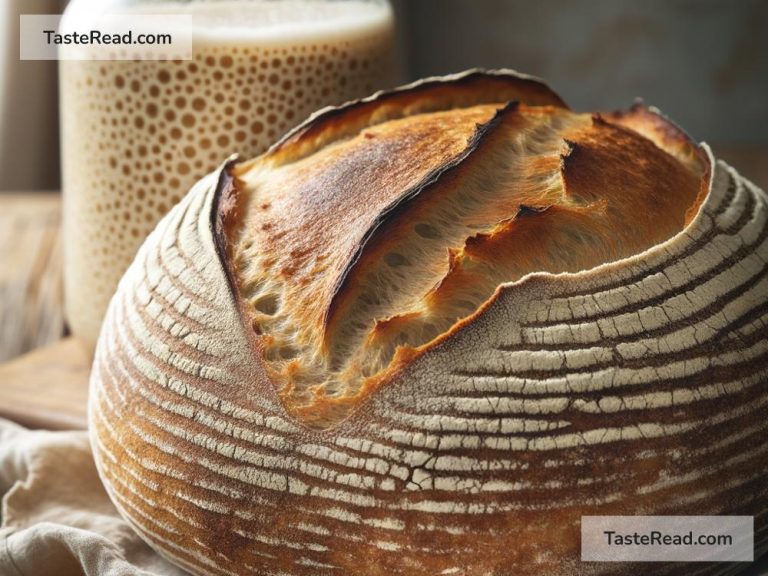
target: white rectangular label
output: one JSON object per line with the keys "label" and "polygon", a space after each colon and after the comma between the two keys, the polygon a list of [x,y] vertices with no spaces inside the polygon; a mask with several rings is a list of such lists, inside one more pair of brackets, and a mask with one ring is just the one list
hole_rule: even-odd
{"label": "white rectangular label", "polygon": [[581,516],[581,560],[589,562],[750,562],[754,559],[754,518],[750,516]]}
{"label": "white rectangular label", "polygon": [[583,516],[581,520],[581,557],[583,561],[608,562],[668,562],[675,561],[698,562],[752,562],[754,555],[754,518],[750,516]]}
{"label": "white rectangular label", "polygon": [[68,14],[63,17],[58,15],[20,15],[19,58],[25,60],[188,60],[192,58],[192,21],[190,15],[158,14],[104,14],[98,15]]}

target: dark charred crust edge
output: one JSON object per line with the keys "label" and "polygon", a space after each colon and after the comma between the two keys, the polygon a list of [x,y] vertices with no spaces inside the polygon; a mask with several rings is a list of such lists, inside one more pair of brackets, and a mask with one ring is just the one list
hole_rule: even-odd
{"label": "dark charred crust edge", "polygon": [[[563,139],[566,148],[560,157],[560,167],[559,169],[561,182],[565,196],[572,197],[571,191],[569,188],[567,176],[582,159],[585,151],[584,147],[576,142],[568,139]],[[639,137],[643,137],[633,131],[618,125],[611,124],[593,115],[592,119],[594,124],[600,125],[608,129],[621,129]]]}
{"label": "dark charred crust edge", "polygon": [[564,145],[564,149],[560,156],[560,170],[561,174],[565,171],[567,163],[573,154],[579,152],[579,145],[574,141],[564,138],[563,141]]}
{"label": "dark charred crust edge", "polygon": [[533,216],[539,215],[549,209],[549,206],[533,206],[525,205],[521,204],[513,220],[518,220],[523,218],[527,218]]}
{"label": "dark charred crust edge", "polygon": [[219,170],[218,179],[213,194],[209,224],[211,228],[213,241],[217,256],[224,269],[230,293],[237,299],[239,298],[239,291],[235,280],[232,260],[230,252],[231,246],[227,230],[237,221],[237,211],[239,206],[238,197],[238,190],[235,184],[235,178],[231,175],[231,170],[237,162],[238,158],[234,156],[229,158]]}
{"label": "dark charred crust edge", "polygon": [[642,112],[655,116],[662,120],[668,129],[673,133],[697,147],[698,143],[686,130],[659,109],[653,106],[646,105],[642,99],[638,98],[633,103],[627,111],[614,111],[613,114],[624,116],[637,113]]}
{"label": "dark charred crust edge", "polygon": [[549,87],[544,81],[536,77],[523,74],[507,69],[490,70],[484,69],[472,69],[453,75],[431,77],[391,89],[379,91],[368,97],[347,102],[338,106],[319,110],[287,133],[269,148],[267,155],[278,151],[283,147],[305,137],[309,137],[322,131],[327,124],[352,111],[371,105],[377,106],[407,96],[415,96],[428,93],[436,88],[466,86],[482,80],[505,82],[518,85],[521,90],[529,90],[530,93],[549,100],[549,105],[569,109],[569,107],[556,92]]}
{"label": "dark charred crust edge", "polygon": [[[496,224],[496,229],[491,231],[481,232],[468,237],[465,241],[464,246],[465,253],[481,256],[480,251],[499,234],[507,234],[513,231],[521,220],[543,215],[552,210],[558,208],[551,205],[534,206],[521,204],[514,216],[502,220]],[[451,262],[450,268],[447,274],[441,279],[440,284],[449,277],[460,264],[459,262]]]}
{"label": "dark charred crust edge", "polygon": [[457,156],[428,173],[420,182],[408,190],[399,198],[383,209],[366,232],[346,266],[340,275],[333,290],[333,295],[323,321],[323,327],[327,328],[337,306],[338,298],[354,268],[362,256],[365,249],[369,243],[384,224],[406,211],[409,205],[424,192],[437,184],[447,174],[461,167],[469,157],[478,150],[488,137],[501,123],[504,118],[518,111],[519,101],[510,101],[503,107],[497,110],[492,118],[483,124],[477,124],[474,134],[468,141],[467,145]]}

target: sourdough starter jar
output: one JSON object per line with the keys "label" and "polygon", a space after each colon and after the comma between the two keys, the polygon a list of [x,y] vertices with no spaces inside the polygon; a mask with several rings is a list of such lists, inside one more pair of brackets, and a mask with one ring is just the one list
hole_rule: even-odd
{"label": "sourdough starter jar", "polygon": [[89,343],[95,343],[105,310],[118,282],[142,242],[163,215],[188,191],[192,184],[234,152],[247,159],[258,154],[316,109],[370,94],[393,83],[393,18],[389,2],[369,0],[212,0],[186,1],[72,0],[64,19],[81,14],[191,14],[192,60],[60,60],[60,89],[64,220],[66,313],[72,332]]}

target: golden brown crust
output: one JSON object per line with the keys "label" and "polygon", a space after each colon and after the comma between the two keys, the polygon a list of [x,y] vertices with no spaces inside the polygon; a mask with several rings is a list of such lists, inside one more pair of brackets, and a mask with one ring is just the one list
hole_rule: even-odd
{"label": "golden brown crust", "polygon": [[461,108],[487,103],[502,103],[510,101],[519,101],[534,105],[546,105],[567,108],[563,100],[539,79],[509,70],[485,70],[475,69],[450,76],[425,79],[393,90],[380,92],[368,98],[321,110],[291,131],[272,147],[269,154],[276,162],[290,161],[304,156],[334,141],[359,132],[367,126],[422,113]]}
{"label": "golden brown crust", "polygon": [[[258,174],[241,175],[245,186],[257,188],[260,198],[271,198],[262,202],[254,198],[259,205],[243,208],[253,219],[242,223],[249,236],[262,242],[261,249],[273,255],[273,270],[292,286],[308,286],[301,293],[303,302],[296,302],[296,308],[305,310],[307,324],[320,327],[325,319],[325,309],[350,261],[354,258],[362,238],[383,212],[431,176],[434,170],[445,165],[462,152],[476,125],[495,112],[495,106],[482,109],[470,109],[466,112],[436,113],[414,122],[394,121],[381,128],[370,128],[357,136],[316,153],[311,158],[266,171],[263,181],[254,181]],[[400,159],[394,167],[392,158]],[[315,307],[313,301],[324,305]]]}
{"label": "golden brown crust", "polygon": [[[532,80],[475,72],[450,81],[428,82],[317,115],[260,158],[236,167],[239,216],[229,234],[233,251],[228,258],[241,296],[265,354],[265,363],[288,408],[310,426],[330,426],[395,373],[407,355],[398,349],[418,348],[450,330],[457,321],[474,313],[503,284],[537,271],[576,272],[640,252],[680,232],[706,183],[699,150],[683,133],[654,112],[640,106],[603,116],[572,113],[547,89]],[[515,96],[525,102],[499,100]]]}
{"label": "golden brown crust", "polygon": [[625,111],[615,111],[596,116],[600,119],[629,128],[637,132],[674,157],[693,171],[702,176],[708,167],[709,162],[700,146],[681,128],[654,108],[645,106],[642,102],[637,102]]}
{"label": "golden brown crust", "polygon": [[704,151],[685,131],[655,108],[646,107],[642,102],[638,101],[626,111],[615,111],[602,116],[609,122],[630,128],[642,135],[701,177],[701,183],[697,198],[686,211],[685,224],[690,223],[698,212],[708,191],[708,184],[711,178],[711,164]]}

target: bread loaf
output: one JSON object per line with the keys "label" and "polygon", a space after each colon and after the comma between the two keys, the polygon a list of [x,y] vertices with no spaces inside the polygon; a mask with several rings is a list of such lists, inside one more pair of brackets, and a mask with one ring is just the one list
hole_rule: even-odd
{"label": "bread loaf", "polygon": [[[112,300],[97,349],[91,383],[91,436],[99,472],[117,507],[149,544],[194,574],[325,575],[688,574],[685,564],[630,565],[580,562],[581,515],[754,514],[756,554],[766,550],[768,355],[768,214],[765,194],[654,110],[640,105],[619,113],[575,114],[541,81],[509,71],[471,71],[460,75],[430,79],[315,114],[256,160],[231,159],[196,185],[147,239]],[[728,564],[699,564],[697,574],[726,573]]]}

